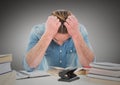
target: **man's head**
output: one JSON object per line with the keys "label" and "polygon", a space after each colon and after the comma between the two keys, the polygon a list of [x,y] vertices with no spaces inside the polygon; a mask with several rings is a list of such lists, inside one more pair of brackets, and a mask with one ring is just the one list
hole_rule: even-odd
{"label": "man's head", "polygon": [[69,40],[70,34],[69,36],[68,31],[65,25],[64,26],[64,22],[66,22],[66,20],[68,17],[69,16],[73,14],[70,12],[70,11],[62,9],[63,10],[56,10],[51,13],[51,15],[56,16],[59,20],[61,23],[61,24],[56,35],[54,36],[53,40],[60,45],[62,45],[68,38]]}
{"label": "man's head", "polygon": [[51,15],[55,16],[60,20],[61,24],[61,25],[58,30],[58,33],[64,34],[68,33],[67,29],[64,25],[64,23],[69,15],[71,15],[71,12],[66,10],[56,10],[52,12]]}

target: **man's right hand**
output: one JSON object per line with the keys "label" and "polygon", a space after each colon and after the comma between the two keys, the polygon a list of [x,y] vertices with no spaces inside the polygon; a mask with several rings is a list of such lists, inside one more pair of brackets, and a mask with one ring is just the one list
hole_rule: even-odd
{"label": "man's right hand", "polygon": [[47,33],[53,38],[56,34],[57,33],[59,28],[61,24],[61,23],[57,17],[55,16],[51,16],[53,15],[49,16],[46,22],[46,32],[44,33]]}

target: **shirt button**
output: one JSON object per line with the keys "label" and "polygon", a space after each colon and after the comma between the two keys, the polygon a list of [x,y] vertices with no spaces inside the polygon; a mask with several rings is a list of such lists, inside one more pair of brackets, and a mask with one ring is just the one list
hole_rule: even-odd
{"label": "shirt button", "polygon": [[59,51],[62,52],[62,50]]}
{"label": "shirt button", "polygon": [[72,50],[69,51],[72,52]]}
{"label": "shirt button", "polygon": [[62,60],[60,60],[60,63],[62,63]]}

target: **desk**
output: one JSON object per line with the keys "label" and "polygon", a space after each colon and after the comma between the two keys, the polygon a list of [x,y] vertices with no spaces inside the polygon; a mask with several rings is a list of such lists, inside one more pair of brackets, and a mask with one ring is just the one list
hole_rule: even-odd
{"label": "desk", "polygon": [[81,79],[70,82],[64,82],[58,81],[59,77],[57,76],[49,76],[45,77],[31,78],[28,79],[16,80],[16,84],[14,85],[120,85],[120,82],[106,80],[96,79],[87,77],[84,75],[79,75],[80,78]]}

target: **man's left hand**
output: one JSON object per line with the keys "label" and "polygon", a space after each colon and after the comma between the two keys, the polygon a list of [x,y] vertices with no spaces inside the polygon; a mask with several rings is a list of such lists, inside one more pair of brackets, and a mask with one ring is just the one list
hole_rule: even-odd
{"label": "man's left hand", "polygon": [[65,23],[63,24],[65,25],[67,29],[69,34],[73,37],[77,35],[78,33],[79,35],[79,24],[77,18],[73,15],[69,15],[71,16],[67,16],[69,17],[67,18]]}

